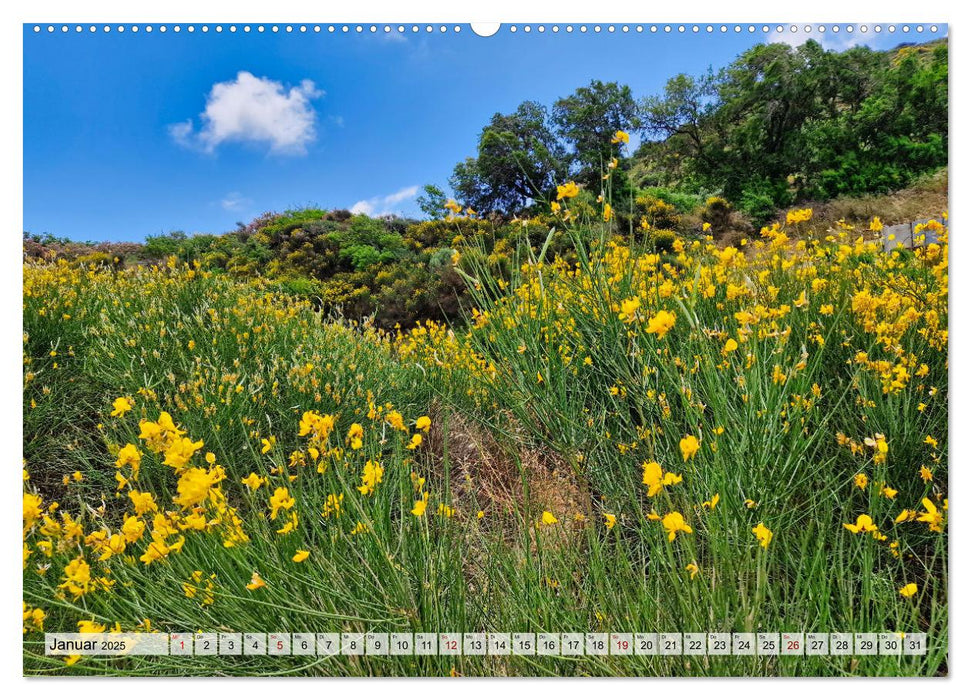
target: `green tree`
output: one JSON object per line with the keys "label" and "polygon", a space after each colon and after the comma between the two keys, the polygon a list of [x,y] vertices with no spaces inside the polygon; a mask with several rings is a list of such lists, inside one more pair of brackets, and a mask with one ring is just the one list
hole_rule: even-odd
{"label": "green tree", "polygon": [[650,136],[667,142],[682,152],[695,158],[708,161],[708,153],[713,139],[707,128],[709,117],[716,105],[715,101],[717,97],[715,75],[710,71],[699,79],[682,73],[668,80],[662,95],[647,97],[642,104],[642,117],[644,130]]}
{"label": "green tree", "polygon": [[444,191],[436,185],[431,184],[427,184],[422,187],[422,193],[416,199],[419,208],[428,218],[433,219],[442,217],[444,213],[444,208],[447,198]]}
{"label": "green tree", "polygon": [[480,134],[476,157],[467,159],[455,167],[450,183],[458,199],[479,212],[497,212],[507,215],[515,214],[524,210],[538,198],[547,198],[566,175],[566,160],[564,150],[550,127],[546,108],[535,102],[527,101],[519,105],[515,112],[505,115],[496,113]]}
{"label": "green tree", "polygon": [[635,165],[639,180],[663,181],[658,171],[677,163],[679,174],[700,188],[721,191],[759,221],[772,215],[776,209],[799,200],[884,190],[905,186],[914,176],[947,164],[947,43],[880,52],[859,46],[843,52],[829,51],[810,40],[797,48],[784,44],[762,44],[749,49],[721,71],[696,78],[680,74],[668,82],[662,94],[644,100],[645,131],[658,140],[638,153],[650,161]]}
{"label": "green tree", "polygon": [[571,150],[572,176],[593,190],[599,190],[601,174],[618,150],[611,141],[617,131],[636,132],[641,128],[640,108],[629,87],[615,82],[605,83],[594,79],[588,86],[578,88],[572,95],[558,100],[554,103],[552,117],[558,134],[568,145]]}

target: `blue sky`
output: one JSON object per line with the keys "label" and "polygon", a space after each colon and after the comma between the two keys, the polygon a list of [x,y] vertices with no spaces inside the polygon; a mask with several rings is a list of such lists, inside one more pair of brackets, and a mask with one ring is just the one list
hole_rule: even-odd
{"label": "blue sky", "polygon": [[[37,33],[24,26],[24,230],[86,240],[142,240],[148,235],[172,231],[223,233],[263,212],[310,205],[381,213],[418,214],[413,195],[425,183],[445,184],[455,163],[474,153],[478,133],[494,112],[508,112],[527,98],[548,104],[594,79],[627,83],[638,97],[658,92],[670,76],[724,66],[748,46],[765,39],[762,33],[605,33],[511,33],[505,29],[490,38],[477,37],[465,25],[461,33],[356,34],[243,32],[128,32]],[[867,45],[883,48],[944,34],[943,24],[937,34],[868,33]],[[860,40],[827,32],[823,44],[837,49]]]}

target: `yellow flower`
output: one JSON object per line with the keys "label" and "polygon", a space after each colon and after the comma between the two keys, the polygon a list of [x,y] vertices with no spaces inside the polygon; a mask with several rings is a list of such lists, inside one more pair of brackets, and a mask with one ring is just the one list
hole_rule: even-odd
{"label": "yellow flower", "polygon": [[154,500],[154,496],[150,493],[146,492],[138,492],[136,489],[128,492],[129,497],[132,502],[137,515],[141,515],[147,512],[153,512],[157,510],[157,506]]}
{"label": "yellow flower", "polygon": [[554,201],[550,203],[551,212],[555,214],[556,213],[558,213],[561,209],[561,205],[556,201]]}
{"label": "yellow flower", "polygon": [[267,479],[261,477],[254,472],[251,472],[249,476],[241,480],[241,483],[249,488],[250,490],[255,491],[259,489],[263,485],[267,483]]}
{"label": "yellow flower", "polygon": [[398,411],[392,410],[385,415],[386,422],[393,428],[403,432],[407,432],[407,427],[404,422],[402,415]]}
{"label": "yellow flower", "polygon": [[144,522],[135,516],[127,516],[120,530],[128,543],[133,543],[139,540],[143,535],[146,527]]}
{"label": "yellow flower", "polygon": [[635,315],[641,304],[640,298],[635,296],[621,302],[620,308],[619,319],[626,322],[630,322],[634,319]]}
{"label": "yellow flower", "polygon": [[291,512],[285,524],[280,529],[276,530],[277,534],[285,535],[294,531],[298,525],[298,516],[297,512]]}
{"label": "yellow flower", "polygon": [[126,466],[131,466],[133,477],[137,478],[140,466],[142,455],[140,451],[135,445],[128,443],[119,450],[115,464],[116,468],[120,469]]}
{"label": "yellow flower", "polygon": [[613,211],[611,205],[605,202],[603,210],[603,218],[604,222],[608,222],[612,219],[613,215]]}
{"label": "yellow flower", "polygon": [[923,464],[920,468],[919,472],[921,479],[926,483],[930,483],[933,479],[933,474],[931,470],[926,467]]}
{"label": "yellow flower", "polygon": [[93,586],[89,564],[84,559],[82,554],[74,559],[65,567],[63,580],[59,587],[66,589],[76,598],[77,598],[91,591]]}
{"label": "yellow flower", "polygon": [[357,423],[353,423],[350,427],[347,436],[347,440],[350,445],[351,449],[356,450],[360,449],[363,445],[363,439],[364,433],[363,426]]}
{"label": "yellow flower", "polygon": [[459,214],[462,210],[462,206],[457,203],[454,199],[449,199],[443,207],[455,214]]}
{"label": "yellow flower", "polygon": [[292,558],[292,562],[299,563],[305,561],[309,557],[310,553],[308,550],[300,550],[298,549]]}
{"label": "yellow flower", "polygon": [[617,130],[611,140],[611,144],[618,144],[620,143],[629,144],[629,134],[621,130]]}
{"label": "yellow flower", "polygon": [[446,518],[451,518],[456,512],[454,508],[450,506],[440,502],[437,512],[437,514]]}
{"label": "yellow flower", "polygon": [[896,495],[897,495],[898,491],[887,486],[884,486],[881,490],[881,494],[885,497],[891,500],[895,499]]}
{"label": "yellow flower", "polygon": [[558,519],[549,511],[544,511],[542,515],[541,520],[542,524],[547,525],[552,525],[558,523]]}
{"label": "yellow flower", "polygon": [[854,483],[857,487],[861,489],[865,489],[869,483],[867,475],[862,473],[859,473],[854,476]]}
{"label": "yellow flower", "polygon": [[352,535],[357,535],[365,533],[368,531],[368,526],[363,523],[358,521],[355,526],[350,533]]}
{"label": "yellow flower", "polygon": [[648,487],[648,497],[654,497],[666,486],[674,485],[682,481],[682,476],[669,472],[664,472],[660,464],[652,461],[643,463],[642,468],[643,470],[642,483]]}
{"label": "yellow flower", "polygon": [[903,522],[908,521],[915,520],[917,516],[917,512],[914,510],[904,509],[894,520],[895,524],[899,524]]}
{"label": "yellow flower", "polygon": [[703,508],[707,508],[710,510],[714,510],[720,500],[720,496],[717,492],[709,501],[705,501],[702,505]]}
{"label": "yellow flower", "polygon": [[858,516],[855,524],[844,524],[844,528],[845,528],[852,533],[857,534],[864,532],[873,532],[877,531],[877,527],[873,524],[872,519],[868,514],[862,514]]}
{"label": "yellow flower", "polygon": [[943,515],[929,499],[925,497],[922,502],[926,512],[918,513],[917,521],[927,523],[930,530],[936,532],[943,532]]}
{"label": "yellow flower", "polygon": [[787,224],[798,224],[812,219],[813,211],[810,207],[806,209],[789,211],[787,214],[786,221]]}
{"label": "yellow flower", "polygon": [[112,534],[102,546],[102,553],[98,561],[105,561],[113,556],[124,552],[126,545],[125,537],[121,534]]}
{"label": "yellow flower", "polygon": [[277,487],[270,499],[271,515],[271,519],[277,519],[279,509],[291,509],[295,504],[295,500],[291,497],[287,488],[283,487]]}
{"label": "yellow flower", "polygon": [[254,571],[251,578],[251,582],[246,585],[246,589],[253,591],[266,586],[266,582],[262,578],[259,573]]}
{"label": "yellow flower", "polygon": [[262,447],[261,450],[261,454],[267,454],[275,446],[276,442],[276,438],[272,435],[267,438],[262,439],[261,442]]}
{"label": "yellow flower", "polygon": [[752,531],[758,541],[763,548],[767,549],[773,537],[773,532],[766,527],[761,521]]}
{"label": "yellow flower", "polygon": [[410,475],[410,479],[413,487],[416,492],[420,493],[426,481],[424,477],[419,476],[416,472],[412,471]]}
{"label": "yellow flower", "polygon": [[122,417],[133,408],[131,401],[126,397],[118,397],[113,403],[113,409],[110,415],[114,417]]}
{"label": "yellow flower", "polygon": [[694,530],[687,525],[682,514],[676,511],[667,514],[662,519],[662,526],[668,533],[668,537],[669,541],[674,541],[679,532],[683,532],[690,535]]}
{"label": "yellow flower", "polygon": [[342,503],[345,495],[342,492],[340,495],[332,494],[328,494],[321,515],[326,518],[328,518],[332,515],[339,517],[342,510]]}
{"label": "yellow flower", "polygon": [[182,473],[177,485],[178,496],[174,497],[173,501],[185,509],[200,505],[208,498],[210,491],[224,476],[221,468],[206,469],[198,468],[191,468]]}
{"label": "yellow flower", "polygon": [[680,440],[679,445],[684,461],[686,462],[694,456],[698,451],[700,447],[700,444],[697,438],[693,435],[688,435]]}
{"label": "yellow flower", "polygon": [[23,609],[22,617],[23,623],[23,633],[30,631],[43,631],[44,621],[48,615],[40,608],[31,608],[27,603],[22,601]]}
{"label": "yellow flower", "polygon": [[930,445],[933,449],[937,449],[938,443],[936,439],[934,439],[931,435],[927,435],[925,439],[924,438],[924,443]]}
{"label": "yellow flower", "polygon": [[312,411],[306,411],[303,414],[299,423],[299,429],[298,436],[303,437],[308,436],[321,442],[325,441],[333,429],[335,422],[334,416],[330,415],[321,415]]}
{"label": "yellow flower", "polygon": [[82,620],[77,623],[79,633],[86,634],[96,634],[105,632],[106,628],[104,625],[97,623],[92,620]]}
{"label": "yellow flower", "polygon": [[913,597],[918,591],[918,586],[914,583],[908,583],[899,590],[900,596],[907,598]]}
{"label": "yellow flower", "polygon": [[575,182],[571,181],[565,184],[557,186],[557,195],[556,199],[559,200],[576,197],[579,193],[579,189]]}
{"label": "yellow flower", "polygon": [[864,443],[869,447],[874,450],[874,463],[877,464],[885,463],[888,453],[889,447],[884,435],[878,433],[872,438],[868,437],[864,439]]}
{"label": "yellow flower", "polygon": [[203,447],[203,441],[193,442],[191,439],[183,437],[175,437],[165,451],[165,456],[164,465],[173,467],[177,470],[186,467],[189,462],[197,451]]}
{"label": "yellow flower", "polygon": [[605,523],[606,527],[608,531],[612,529],[615,525],[617,520],[615,515],[610,513],[604,513]]}
{"label": "yellow flower", "polygon": [[693,580],[700,570],[696,563],[693,562],[688,564],[684,569],[690,573],[690,578]]}
{"label": "yellow flower", "polygon": [[675,325],[676,319],[674,314],[663,309],[649,319],[646,331],[650,334],[656,334],[659,339],[663,338]]}
{"label": "yellow flower", "polygon": [[41,497],[30,493],[23,493],[23,526],[24,532],[28,531],[43,515],[41,508],[43,502]]}
{"label": "yellow flower", "polygon": [[428,499],[428,493],[423,493],[421,499],[414,502],[414,507],[410,512],[417,517],[422,517],[426,511]]}
{"label": "yellow flower", "polygon": [[416,450],[422,443],[423,439],[421,433],[415,433],[406,447],[406,449],[411,450]]}
{"label": "yellow flower", "polygon": [[377,484],[381,483],[384,471],[382,466],[378,463],[368,459],[365,465],[364,470],[361,477],[362,481],[362,485],[358,487],[359,492],[366,496],[374,493]]}
{"label": "yellow flower", "polygon": [[423,432],[428,432],[431,426],[431,419],[427,416],[420,416],[416,421],[416,429]]}
{"label": "yellow flower", "polygon": [[730,337],[726,342],[722,350],[723,354],[727,354],[736,351],[738,348],[738,344],[736,340]]}

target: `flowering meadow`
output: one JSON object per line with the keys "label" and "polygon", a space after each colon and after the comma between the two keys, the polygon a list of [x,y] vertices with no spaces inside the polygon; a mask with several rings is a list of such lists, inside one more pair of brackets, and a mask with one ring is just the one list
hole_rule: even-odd
{"label": "flowering meadow", "polygon": [[[806,208],[733,245],[718,244],[705,228],[657,249],[611,226],[609,195],[593,217],[570,208],[578,187],[566,182],[550,208],[557,221],[545,244],[522,246],[509,275],[498,275],[470,239],[451,257],[473,300],[464,326],[427,322],[390,332],[328,315],[259,278],[239,280],[197,264],[110,266],[30,262],[23,268],[23,629],[25,673],[32,675],[931,675],[947,673],[947,330],[948,256],[946,215],[923,226],[930,244],[884,253],[879,218],[866,227],[816,224]],[[663,632],[927,632],[927,656],[684,657],[430,656],[56,658],[43,656],[44,631],[280,632]],[[568,240],[568,254],[550,254],[553,233]],[[450,201],[451,218],[473,215]]]}

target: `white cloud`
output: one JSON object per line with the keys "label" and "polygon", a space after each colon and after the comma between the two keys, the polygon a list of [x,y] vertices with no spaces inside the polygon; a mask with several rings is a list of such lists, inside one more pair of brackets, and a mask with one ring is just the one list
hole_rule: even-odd
{"label": "white cloud", "polygon": [[240,71],[234,80],[214,84],[208,96],[205,109],[200,116],[200,126],[197,131],[191,119],[168,126],[170,135],[178,145],[197,148],[212,153],[223,143],[232,142],[260,144],[268,147],[270,153],[296,155],[306,154],[307,146],[316,139],[316,114],[311,102],[324,94],[309,80],[304,80],[298,85],[287,88],[280,82],[265,78],[258,78],[246,71]]}
{"label": "white cloud", "polygon": [[187,147],[191,146],[191,138],[193,129],[192,120],[190,119],[186,121],[169,125],[168,130],[170,135],[177,144]]}
{"label": "white cloud", "polygon": [[241,193],[233,191],[227,194],[221,199],[219,203],[221,207],[227,211],[238,211],[250,204],[250,200],[242,195]]}
{"label": "white cloud", "polygon": [[355,214],[365,214],[372,217],[388,215],[394,213],[393,206],[404,201],[412,199],[418,194],[419,186],[413,185],[402,189],[389,195],[379,196],[357,202],[351,207],[350,211]]}

